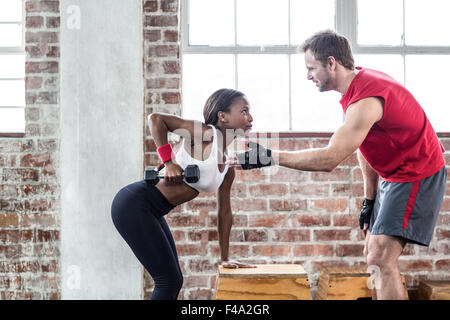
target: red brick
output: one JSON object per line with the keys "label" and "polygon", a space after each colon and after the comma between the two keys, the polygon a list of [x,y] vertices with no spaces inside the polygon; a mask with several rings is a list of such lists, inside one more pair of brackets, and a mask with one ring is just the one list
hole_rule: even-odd
{"label": "red brick", "polygon": [[310,239],[310,230],[306,229],[275,229],[271,231],[273,232],[273,237],[272,241],[283,242],[290,242],[309,241]]}
{"label": "red brick", "polygon": [[175,15],[160,15],[162,16],[156,15],[151,15],[149,16],[145,16],[144,25],[144,27],[177,27],[178,25],[178,17]]}
{"label": "red brick", "polygon": [[42,12],[46,12],[59,13],[59,1],[54,1],[51,0],[47,1],[27,1],[25,4],[25,8],[27,13]]}
{"label": "red brick", "polygon": [[0,245],[0,259],[4,258],[9,259],[19,258],[21,255],[21,246],[19,245]]}
{"label": "red brick", "polygon": [[350,240],[350,230],[330,229],[326,230],[314,230],[314,240],[319,241],[326,241],[345,240]]}
{"label": "red brick", "polygon": [[25,68],[27,74],[36,73],[59,73],[58,62],[52,61],[45,61],[43,62],[26,62],[25,67]]}
{"label": "red brick", "polygon": [[151,57],[169,57],[178,58],[179,56],[179,46],[177,45],[152,45],[148,47],[148,55]]}
{"label": "red brick", "polygon": [[55,273],[59,272],[59,265],[58,261],[54,260],[49,260],[51,261],[42,261],[40,262],[41,268],[41,272],[46,273]]}
{"label": "red brick", "polygon": [[234,197],[244,198],[247,197],[247,185],[244,183],[233,183],[231,190],[231,195],[232,199]]}
{"label": "red brick", "polygon": [[337,245],[337,256],[345,257],[348,256],[356,257],[363,256],[363,253],[364,245],[354,244],[341,244]]}
{"label": "red brick", "polygon": [[46,27],[49,28],[58,28],[60,25],[60,17],[47,17],[46,20]]}
{"label": "red brick", "polygon": [[194,258],[193,259],[189,261],[188,265],[190,270],[195,273],[213,272],[217,272],[218,263],[214,263],[208,259],[204,259]]}
{"label": "red brick", "polygon": [[446,212],[450,211],[450,198],[444,197],[440,211],[444,211]]}
{"label": "red brick", "polygon": [[352,181],[355,182],[363,182],[363,178],[361,169],[359,168],[353,168],[352,171]]}
{"label": "red brick", "polygon": [[186,288],[199,287],[206,287],[208,284],[209,277],[208,276],[198,275],[188,275],[184,277],[183,282],[183,286],[188,287]]}
{"label": "red brick", "polygon": [[450,259],[440,259],[442,260],[437,260],[435,264],[436,266],[436,270],[442,270],[446,271],[450,270]]}
{"label": "red brick", "polygon": [[312,180],[315,181],[350,181],[350,174],[351,170],[346,168],[337,168],[330,172],[313,172],[311,176]]}
{"label": "red brick", "polygon": [[340,227],[345,226],[353,228],[359,227],[359,213],[357,214],[334,214],[333,217],[333,225],[336,226]]}
{"label": "red brick", "polygon": [[313,245],[307,244],[309,245],[294,245],[294,256],[333,256],[334,252],[334,246],[332,245],[323,245],[317,244]]}
{"label": "red brick", "polygon": [[58,100],[58,94],[55,92],[26,92],[26,103],[29,104],[56,104]]}
{"label": "red brick", "polygon": [[348,204],[348,200],[346,199],[316,199],[318,200],[313,199],[315,200],[310,200],[310,204],[311,204],[310,208],[313,210],[324,210],[328,212],[343,212],[347,210]]}
{"label": "red brick", "polygon": [[305,200],[297,200],[284,199],[280,200],[269,200],[269,202],[270,210],[275,211],[297,211],[301,210],[303,211],[307,209],[307,201]]}
{"label": "red brick", "polygon": [[432,260],[424,259],[402,259],[402,257],[400,257],[398,265],[401,272],[418,271],[431,271],[432,269],[432,264],[433,266]]}
{"label": "red brick", "polygon": [[232,257],[247,257],[249,256],[250,248],[248,244],[242,244],[236,245],[238,244],[234,244],[230,246],[229,251],[229,256]]}
{"label": "red brick", "polygon": [[177,247],[177,251],[179,256],[183,256],[200,255],[205,255],[206,253],[206,247],[205,247],[200,244],[179,244],[175,247]]}
{"label": "red brick", "polygon": [[289,245],[253,245],[252,251],[254,255],[271,256],[289,256],[291,250],[291,246]]}
{"label": "red brick", "polygon": [[164,42],[168,43],[169,42],[178,42],[179,38],[178,35],[178,31],[170,30],[165,30],[164,33]]}
{"label": "red brick", "polygon": [[263,169],[256,169],[254,170],[236,170],[236,174],[235,181],[246,182],[264,181]]}
{"label": "red brick", "polygon": [[310,143],[312,148],[323,148],[328,146],[330,139],[328,138],[314,138],[316,139],[311,139]]}
{"label": "red brick", "polygon": [[444,229],[436,229],[436,236],[438,240],[446,240],[450,239],[450,230]]}
{"label": "red brick", "polygon": [[195,289],[189,290],[187,297],[188,300],[212,300],[213,298],[213,292],[209,288],[207,289],[197,288]]}
{"label": "red brick", "polygon": [[178,8],[178,5],[179,1],[177,0],[161,0],[161,8],[163,12],[177,12]]}
{"label": "red brick", "polygon": [[179,87],[179,79],[175,78],[157,78],[153,79],[147,79],[146,83],[147,89],[178,89]]}
{"label": "red brick", "polygon": [[25,109],[25,117],[26,121],[38,121],[40,113],[39,114],[40,109],[38,108],[28,107],[26,108]]}
{"label": "red brick", "polygon": [[46,31],[40,32],[32,32],[28,31],[25,33],[26,43],[58,43],[59,41],[59,37],[57,32],[50,32]]}
{"label": "red brick", "polygon": [[167,93],[162,93],[161,97],[165,104],[179,104],[180,102],[180,94],[176,92],[165,92]]}
{"label": "red brick", "polygon": [[20,167],[43,167],[50,163],[51,163],[50,155],[47,151],[46,153],[38,154],[26,154],[21,157]]}
{"label": "red brick", "polygon": [[6,182],[10,182],[8,181],[15,182],[39,181],[39,175],[37,170],[33,169],[3,169],[3,181]]}
{"label": "red brick", "polygon": [[179,74],[180,72],[180,66],[178,61],[164,61],[162,64],[163,69],[165,74]]}
{"label": "red brick", "polygon": [[270,180],[270,182],[284,182],[282,183],[291,182],[301,182],[308,181],[309,179],[310,173],[308,172],[297,170],[290,169],[281,167],[272,167],[274,168],[266,169],[268,173]]}
{"label": "red brick", "polygon": [[18,227],[18,223],[19,219],[18,220],[18,215],[14,213],[9,213],[5,214],[0,214],[0,228],[11,228]]}
{"label": "red brick", "polygon": [[249,216],[249,222],[248,222],[250,227],[287,227],[289,223],[289,218],[287,215],[275,214],[253,214]]}
{"label": "red brick", "polygon": [[40,242],[53,242],[58,241],[60,240],[59,231],[57,230],[37,230],[37,241]]}
{"label": "red brick", "polygon": [[351,194],[352,188],[351,190],[351,185],[346,183],[341,183],[337,184],[332,184],[331,187],[331,196],[351,196]]}
{"label": "red brick", "polygon": [[44,20],[42,16],[27,16],[26,19],[26,23],[25,21],[26,28],[39,28],[43,26],[43,20]]}
{"label": "red brick", "polygon": [[277,195],[282,196],[286,194],[288,191],[287,186],[283,184],[261,184],[259,185],[253,186],[249,186],[249,191],[250,195],[254,196],[258,196]]}
{"label": "red brick", "polygon": [[0,276],[0,289],[20,289],[22,284],[22,277],[20,276]]}
{"label": "red brick", "polygon": [[296,195],[307,196],[322,197],[327,196],[329,195],[330,185],[328,184],[301,184],[295,185],[291,184],[290,189],[291,197],[295,197]]}
{"label": "red brick", "polygon": [[306,226],[330,226],[331,222],[331,218],[329,214],[322,215],[316,214],[295,214],[297,215],[292,215],[290,220],[291,220],[293,226],[305,227]]}
{"label": "red brick", "polygon": [[231,202],[231,207],[233,212],[237,212],[246,211],[255,212],[267,211],[267,200],[263,199],[238,199],[234,198]]}
{"label": "red brick", "polygon": [[144,144],[144,152],[156,152],[156,145],[154,140],[152,139],[145,139]]}
{"label": "red brick", "polygon": [[280,138],[278,142],[278,148],[275,148],[282,151],[294,151],[306,149],[310,148],[310,141],[305,139],[294,139],[290,138],[288,139]]}
{"label": "red brick", "polygon": [[446,214],[441,212],[438,216],[437,225],[443,226],[444,225],[450,225],[450,214]]}
{"label": "red brick", "polygon": [[189,211],[190,210],[197,211],[203,209],[210,211],[218,210],[217,209],[217,203],[216,201],[206,200],[199,200],[196,199],[192,200],[187,203]]}
{"label": "red brick", "polygon": [[146,0],[143,7],[144,12],[156,12],[158,9],[158,1],[154,0],[150,1]]}
{"label": "red brick", "polygon": [[197,215],[196,215],[175,214],[177,215],[168,215],[166,219],[168,224],[172,227],[177,227],[204,226],[205,224],[204,219]]}
{"label": "red brick", "polygon": [[155,42],[161,40],[161,30],[144,30],[144,40],[151,42]]}
{"label": "red brick", "polygon": [[17,197],[19,192],[19,189],[17,185],[0,185],[0,198],[13,197]]}

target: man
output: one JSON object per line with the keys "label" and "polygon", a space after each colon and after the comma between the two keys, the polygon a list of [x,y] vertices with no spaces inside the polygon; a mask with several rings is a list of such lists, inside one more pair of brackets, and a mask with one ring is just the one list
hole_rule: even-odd
{"label": "man", "polygon": [[[446,182],[446,172],[443,154],[444,150],[422,108],[410,93],[399,83],[386,74],[373,70],[355,67],[350,44],[346,38],[332,31],[322,31],[306,40],[302,47],[304,53],[308,80],[313,81],[321,92],[332,90],[342,93],[341,104],[346,117],[343,125],[333,134],[327,147],[290,152],[272,151],[254,143],[249,144],[250,150],[237,156],[230,164],[241,164],[244,169],[252,169],[274,164],[300,170],[330,172],[358,149],[358,157],[364,180],[364,196],[363,209],[360,215],[360,226],[366,237],[364,253],[369,266],[379,267],[380,284],[374,293],[374,299],[405,299],[404,292],[397,263],[405,244],[409,242],[425,246],[429,246],[443,198]],[[379,175],[382,179],[378,191],[378,179]]]}

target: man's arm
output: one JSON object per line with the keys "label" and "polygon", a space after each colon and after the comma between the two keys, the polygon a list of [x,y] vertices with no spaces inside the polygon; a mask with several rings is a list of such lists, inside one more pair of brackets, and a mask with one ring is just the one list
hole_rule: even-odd
{"label": "man's arm", "polygon": [[280,151],[272,151],[272,157],[278,165],[294,169],[306,171],[321,171],[330,172],[336,168],[341,162],[354,153],[364,140],[374,123],[380,120],[383,115],[383,104],[378,98],[370,97],[358,101],[349,106],[346,113],[344,124],[333,134],[327,147],[323,148],[308,149],[299,151],[288,152]]}
{"label": "man's arm", "polygon": [[358,153],[358,158],[359,162],[362,172],[364,184],[364,196],[366,199],[373,200],[375,199],[377,193],[378,183],[379,176],[378,175],[371,167],[364,158],[359,150],[358,149],[357,155]]}

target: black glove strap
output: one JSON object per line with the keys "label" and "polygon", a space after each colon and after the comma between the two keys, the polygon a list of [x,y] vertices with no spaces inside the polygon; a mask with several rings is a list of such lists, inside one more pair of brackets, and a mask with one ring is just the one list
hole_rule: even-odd
{"label": "black glove strap", "polygon": [[363,207],[360,214],[359,221],[360,225],[360,229],[363,230],[364,228],[364,224],[369,224],[370,222],[370,218],[373,211],[375,200],[364,199],[363,203]]}

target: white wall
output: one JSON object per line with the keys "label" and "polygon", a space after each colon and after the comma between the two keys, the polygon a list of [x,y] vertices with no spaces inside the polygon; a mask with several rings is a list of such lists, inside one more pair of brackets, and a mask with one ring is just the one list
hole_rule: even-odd
{"label": "white wall", "polygon": [[[117,191],[125,185],[141,179],[143,163],[143,132],[142,17],[142,0],[61,0],[61,64],[61,93],[60,97],[61,115],[61,185],[62,189],[61,246],[62,299],[142,299],[142,267],[114,227],[110,214],[111,202]],[[78,21],[77,9],[80,13]]]}

